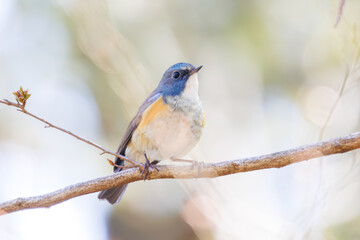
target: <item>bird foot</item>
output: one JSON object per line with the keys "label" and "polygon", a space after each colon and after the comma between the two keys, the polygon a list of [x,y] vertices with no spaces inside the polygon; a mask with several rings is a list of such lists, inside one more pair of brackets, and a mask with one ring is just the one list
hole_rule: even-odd
{"label": "bird foot", "polygon": [[146,154],[144,154],[145,158],[145,162],[143,166],[143,169],[141,175],[143,177],[144,181],[145,181],[150,169],[152,168],[157,170],[158,172],[159,170],[155,165],[160,162],[156,160],[155,160],[151,162],[148,159]]}

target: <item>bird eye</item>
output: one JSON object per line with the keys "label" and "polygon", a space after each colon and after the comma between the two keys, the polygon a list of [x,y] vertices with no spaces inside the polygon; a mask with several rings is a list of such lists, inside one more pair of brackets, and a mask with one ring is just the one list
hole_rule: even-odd
{"label": "bird eye", "polygon": [[180,77],[180,73],[177,71],[176,70],[173,74],[173,78],[177,79],[178,78]]}

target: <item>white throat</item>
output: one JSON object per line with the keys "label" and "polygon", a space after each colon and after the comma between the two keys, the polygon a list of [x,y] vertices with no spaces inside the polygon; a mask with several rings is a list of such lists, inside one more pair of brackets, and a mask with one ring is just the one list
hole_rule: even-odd
{"label": "white throat", "polygon": [[199,100],[198,87],[199,89],[198,75],[197,73],[193,73],[189,78],[186,83],[185,88],[182,93],[182,97],[190,100],[195,101]]}

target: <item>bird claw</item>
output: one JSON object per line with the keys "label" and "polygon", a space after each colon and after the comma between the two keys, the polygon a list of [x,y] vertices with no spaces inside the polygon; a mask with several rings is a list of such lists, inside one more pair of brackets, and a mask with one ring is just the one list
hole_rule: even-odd
{"label": "bird claw", "polygon": [[149,172],[150,168],[152,168],[158,171],[160,170],[154,165],[160,162],[156,160],[155,160],[151,162],[148,159],[146,155],[147,154],[144,154],[145,158],[145,162],[143,166],[143,169],[141,175],[143,177],[144,181],[145,181]]}

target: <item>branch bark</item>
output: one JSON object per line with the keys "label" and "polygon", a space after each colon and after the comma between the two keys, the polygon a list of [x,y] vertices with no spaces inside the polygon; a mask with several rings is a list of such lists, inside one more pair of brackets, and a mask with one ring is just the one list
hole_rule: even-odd
{"label": "branch bark", "polygon": [[[346,136],[333,139],[288,150],[256,157],[246,158],[229,161],[199,165],[199,168],[190,166],[158,166],[159,171],[150,168],[147,180],[171,178],[183,179],[198,178],[212,178],[220,176],[263,169],[278,168],[294,163],[329,155],[348,152],[360,148],[360,131]],[[50,193],[38,196],[23,198],[19,198],[9,201],[0,204],[0,215],[25,209],[49,207],[75,197],[100,191],[136,181],[143,180],[138,166],[111,175],[72,185]]]}

